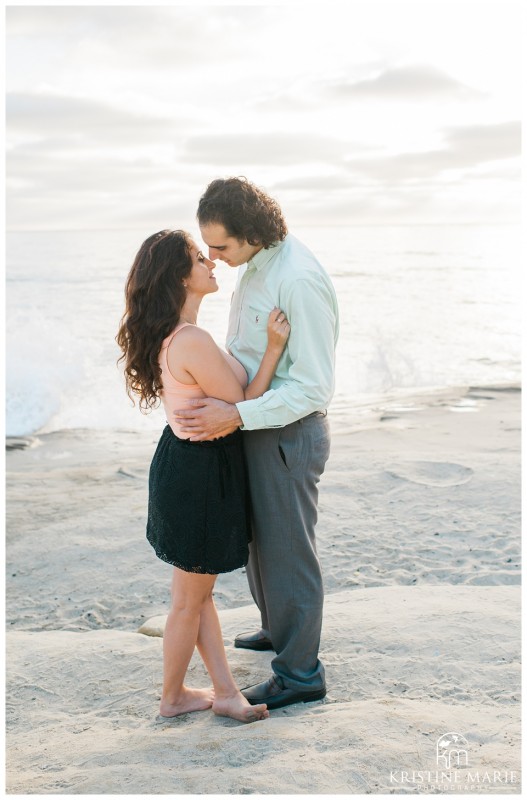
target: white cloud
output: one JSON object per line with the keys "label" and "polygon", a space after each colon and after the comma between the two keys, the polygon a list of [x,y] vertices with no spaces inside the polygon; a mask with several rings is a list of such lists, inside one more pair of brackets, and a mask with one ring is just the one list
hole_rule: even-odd
{"label": "white cloud", "polygon": [[428,179],[441,174],[446,170],[456,170],[470,168],[489,162],[518,157],[521,147],[520,122],[507,122],[494,125],[476,125],[453,128],[446,132],[444,147],[420,152],[410,152],[383,158],[375,158],[353,159],[348,161],[348,167],[353,171],[364,174],[381,181],[404,181],[418,179]]}
{"label": "white cloud", "polygon": [[37,135],[60,132],[61,136],[73,135],[85,138],[103,133],[105,140],[110,141],[116,137],[126,136],[136,139],[145,135],[152,135],[164,125],[174,125],[176,120],[126,110],[87,98],[46,94],[24,93],[8,93],[6,100],[6,114],[7,132],[31,134]]}
{"label": "white cloud", "polygon": [[429,99],[436,102],[439,97],[457,98],[461,100],[481,99],[482,93],[465,85],[442,70],[429,64],[399,66],[385,70],[374,76],[366,79],[354,81],[338,81],[329,85],[328,90],[335,94],[346,97],[365,98],[390,100],[397,102],[403,99],[418,100]]}
{"label": "white cloud", "polygon": [[284,191],[302,191],[306,190],[310,193],[317,192],[334,192],[335,190],[350,189],[356,186],[356,182],[349,174],[339,173],[320,175],[314,175],[293,177],[286,180],[277,180],[272,185],[273,189]]}
{"label": "white cloud", "polygon": [[238,163],[253,164],[271,164],[276,165],[309,164],[315,162],[337,163],[342,162],[342,158],[351,147],[347,142],[330,137],[300,132],[296,133],[254,133],[249,132],[241,134],[218,134],[202,135],[190,138],[187,142],[185,156],[193,161],[223,166],[232,166]]}

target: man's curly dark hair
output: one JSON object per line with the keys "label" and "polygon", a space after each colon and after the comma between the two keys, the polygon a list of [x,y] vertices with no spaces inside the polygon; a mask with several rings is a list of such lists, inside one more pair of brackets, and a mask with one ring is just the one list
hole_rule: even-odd
{"label": "man's curly dark hair", "polygon": [[288,231],[282,212],[277,202],[243,176],[224,179],[216,179],[210,183],[199,202],[197,217],[200,225],[222,224],[228,235],[252,245],[262,244],[264,248],[269,248],[275,243],[284,239]]}

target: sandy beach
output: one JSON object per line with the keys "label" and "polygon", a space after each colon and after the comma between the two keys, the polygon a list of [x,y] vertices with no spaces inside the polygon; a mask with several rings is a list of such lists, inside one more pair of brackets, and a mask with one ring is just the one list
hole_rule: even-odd
{"label": "sandy beach", "polygon": [[[520,393],[517,387],[476,387],[442,392],[362,419],[334,436],[332,452],[320,489],[318,544],[327,594],[321,652],[327,670],[328,695],[323,701],[272,711],[269,719],[246,726],[205,711],[167,721],[157,717],[162,673],[160,636],[169,601],[170,567],[158,561],[144,537],[148,466],[158,437],[151,432],[70,430],[7,442],[7,792],[18,794],[285,794],[428,793],[520,793]],[[234,635],[258,622],[243,570],[219,577],[215,593],[229,659],[241,687],[269,677],[272,654],[233,649]],[[209,680],[197,655],[191,663],[190,685],[207,686]],[[461,736],[462,763],[452,755],[453,734]],[[151,618],[150,635],[138,632]]]}

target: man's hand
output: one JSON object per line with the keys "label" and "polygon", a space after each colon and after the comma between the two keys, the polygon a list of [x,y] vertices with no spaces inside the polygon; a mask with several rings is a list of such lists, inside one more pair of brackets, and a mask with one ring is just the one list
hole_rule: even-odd
{"label": "man's hand", "polygon": [[192,408],[174,411],[174,415],[181,425],[181,433],[190,435],[190,441],[202,441],[222,437],[232,432],[243,424],[242,420],[236,406],[214,398],[204,398],[189,401]]}

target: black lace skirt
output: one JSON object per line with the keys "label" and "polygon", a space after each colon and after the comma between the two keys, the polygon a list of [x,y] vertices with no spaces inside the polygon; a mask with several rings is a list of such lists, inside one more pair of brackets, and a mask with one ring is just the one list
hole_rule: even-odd
{"label": "black lace skirt", "polygon": [[247,564],[250,535],[250,520],[249,498],[243,450],[243,435],[239,430],[221,439],[208,442],[195,442],[179,439],[167,424],[159,442],[150,467],[147,538],[159,558],[187,572],[214,574],[232,571]]}

